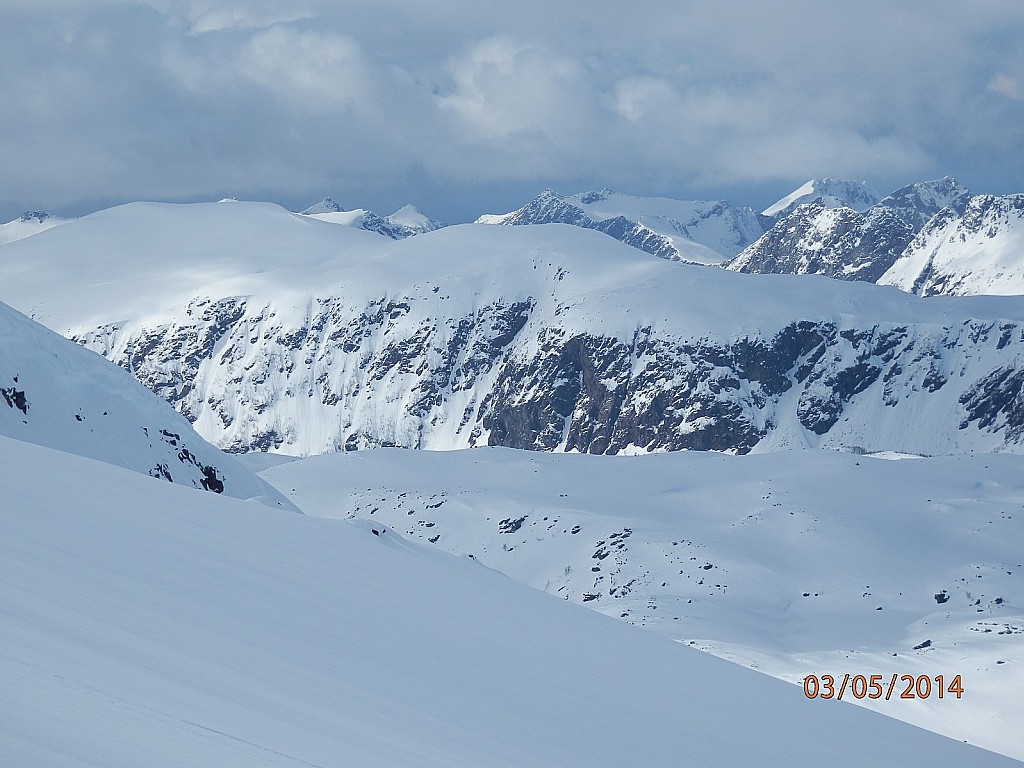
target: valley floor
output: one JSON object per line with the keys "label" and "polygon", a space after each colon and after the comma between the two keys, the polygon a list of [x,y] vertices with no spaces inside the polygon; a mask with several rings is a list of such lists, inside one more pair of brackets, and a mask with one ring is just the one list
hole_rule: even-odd
{"label": "valley floor", "polygon": [[961,677],[964,695],[857,702],[893,717],[1024,760],[1024,738],[1016,726],[1024,717],[1024,495],[1024,458],[1010,455],[930,458],[863,456],[826,451],[798,451],[736,456],[695,452],[629,457],[538,453],[492,448],[450,452],[387,449],[290,460],[253,456],[264,477],[309,514],[367,521],[444,551],[473,558],[528,585],[797,685],[808,675],[925,676]]}

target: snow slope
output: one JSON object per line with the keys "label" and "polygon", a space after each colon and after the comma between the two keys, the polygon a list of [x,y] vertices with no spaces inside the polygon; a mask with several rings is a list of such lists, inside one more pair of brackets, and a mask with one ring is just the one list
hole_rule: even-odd
{"label": "snow slope", "polygon": [[0,712],[0,751],[9,765],[96,767],[265,766],[465,767],[677,765],[681,761],[710,766],[811,766],[827,754],[831,765],[1002,766],[1012,761],[851,706],[805,699],[802,690],[538,594],[475,562],[424,550],[378,525],[285,514],[256,504],[150,483],[132,472],[0,437],[0,522],[6,534],[0,538]]}
{"label": "snow slope", "polygon": [[963,699],[881,700],[870,705],[878,711],[1024,760],[1024,736],[1015,724],[1024,721],[1024,571],[1024,457],[998,456],[893,460],[809,450],[736,457],[689,452],[638,457],[530,454],[502,449],[432,452],[382,450],[308,458],[269,468],[262,474],[311,514],[340,518],[349,516],[390,526],[402,534],[455,554],[468,555],[522,583],[795,683],[808,674],[895,674],[963,676]]}
{"label": "snow slope", "polygon": [[696,449],[745,451],[804,446],[925,453],[1020,450],[1024,429],[1019,393],[1024,370],[1024,299],[987,297],[922,300],[891,288],[806,277],[739,274],[665,262],[578,226],[512,227],[456,226],[399,241],[289,213],[274,205],[237,203],[185,206],[138,204],[112,209],[4,247],[0,257],[0,296],[121,365],[186,416],[209,441],[235,452],[256,449],[302,454],[387,445],[444,449],[484,444],[603,453]]}
{"label": "snow slope", "polygon": [[54,217],[45,212],[39,211],[33,211],[22,214],[19,218],[0,225],[0,245],[29,237],[51,228],[70,221],[70,219]]}
{"label": "snow slope", "polygon": [[1024,194],[1001,196],[982,195],[971,198],[961,213],[950,207],[931,220],[910,244],[899,259],[879,280],[879,284],[892,285],[921,296],[994,294],[1009,295],[1024,295]]}
{"label": "snow slope", "polygon": [[403,228],[412,233],[420,234],[442,228],[447,225],[441,222],[431,219],[424,214],[411,204],[407,204],[385,218],[392,223]]}
{"label": "snow slope", "polygon": [[272,505],[293,509],[276,491],[224,453],[205,442],[182,416],[115,365],[44,328],[5,305],[0,303],[0,435],[95,459],[157,478],[239,498],[257,497]]}

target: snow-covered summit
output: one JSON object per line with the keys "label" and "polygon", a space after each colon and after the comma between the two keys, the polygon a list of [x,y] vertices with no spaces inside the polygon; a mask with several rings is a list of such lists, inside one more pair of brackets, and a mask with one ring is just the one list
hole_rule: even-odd
{"label": "snow-covered summit", "polygon": [[392,223],[403,228],[413,234],[421,234],[443,228],[446,224],[429,218],[410,203],[405,205],[385,218]]}
{"label": "snow-covered summit", "polygon": [[694,449],[744,452],[797,445],[929,453],[1024,449],[1024,416],[1008,400],[1022,368],[1022,300],[986,298],[925,301],[897,290],[810,277],[755,275],[666,263],[583,227],[557,225],[522,227],[461,225],[396,241],[260,203],[122,206],[10,246],[0,261],[0,296],[128,369],[194,423],[200,433],[229,451],[270,450],[301,455],[384,445],[445,449],[491,444],[542,450],[612,453]]}
{"label": "snow-covered summit", "polygon": [[19,218],[0,225],[0,245],[26,238],[69,221],[70,219],[53,216],[44,211],[29,211],[22,214]]}
{"label": "snow-covered summit", "polygon": [[879,204],[862,213],[845,206],[831,207],[817,201],[798,205],[795,210],[778,220],[773,227],[726,265],[726,269],[753,273],[814,274],[840,279],[874,282],[895,262],[914,235],[914,230],[893,210]]}
{"label": "snow-covered summit", "polygon": [[382,217],[372,211],[360,208],[346,210],[331,197],[326,197],[319,202],[302,211],[301,215],[309,216],[324,221],[374,232],[390,239],[396,240],[431,231],[444,227],[443,223],[431,220],[409,203],[390,216]]}
{"label": "snow-covered summit", "polygon": [[774,218],[781,218],[792,212],[801,204],[818,201],[828,208],[847,207],[857,211],[864,211],[879,201],[880,197],[862,181],[844,180],[824,177],[809,180],[792,192],[762,211],[763,216]]}
{"label": "snow-covered summit", "polygon": [[563,223],[604,232],[629,245],[669,260],[705,264],[720,264],[761,235],[762,228],[755,213],[747,208],[737,208],[724,201],[686,201],[657,197],[640,197],[618,193],[607,189],[563,196],[547,188],[533,200],[521,208],[506,214],[486,214],[476,219],[479,224],[523,225]]}
{"label": "snow-covered summit", "polygon": [[942,208],[950,207],[959,213],[963,213],[971,197],[969,190],[951,177],[947,176],[941,179],[910,184],[895,191],[880,200],[874,207],[886,208],[895,213],[916,232],[921,230]]}
{"label": "snow-covered summit", "polygon": [[331,197],[325,197],[320,201],[308,207],[300,213],[304,215],[309,215],[331,213],[338,213],[345,209]]}
{"label": "snow-covered summit", "polygon": [[[858,200],[843,203],[834,195],[813,195],[818,188],[839,192],[844,183],[827,180],[829,184],[808,183],[778,204],[790,200],[775,216],[775,225],[728,264],[727,268],[745,272],[825,275],[837,279],[875,282],[899,260],[917,232],[943,209],[962,214],[969,199],[969,192],[949,176],[939,180],[916,183],[899,189],[862,211],[856,209]],[[869,198],[861,196],[860,204]]]}

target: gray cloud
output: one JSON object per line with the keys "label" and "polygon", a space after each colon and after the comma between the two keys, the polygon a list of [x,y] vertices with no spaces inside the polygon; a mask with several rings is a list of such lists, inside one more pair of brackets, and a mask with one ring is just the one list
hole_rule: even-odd
{"label": "gray cloud", "polygon": [[392,0],[359,3],[318,0],[82,0],[5,1],[5,22],[0,29],[1,162],[5,172],[0,207],[7,219],[32,206],[75,213],[126,199],[203,199],[230,194],[301,205],[329,192],[348,204],[390,209],[412,200],[434,215],[465,220],[488,208],[508,209],[546,184],[567,191],[605,185],[636,193],[729,197],[739,202],[764,203],[809,176],[826,174],[865,178],[883,191],[909,181],[953,172],[978,191],[1017,191],[1024,166],[1024,6],[1015,0],[833,4],[809,0],[708,2],[655,0],[640,3],[528,0],[511,7],[448,0],[426,3]]}

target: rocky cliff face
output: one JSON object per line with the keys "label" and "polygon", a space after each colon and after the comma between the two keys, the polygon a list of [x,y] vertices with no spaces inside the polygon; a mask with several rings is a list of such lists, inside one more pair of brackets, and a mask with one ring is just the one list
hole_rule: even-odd
{"label": "rocky cliff face", "polygon": [[[819,194],[814,182],[808,182],[806,194],[797,195],[803,188],[774,206],[774,223],[769,230],[726,265],[728,269],[751,273],[816,274],[838,279],[876,282],[901,259],[917,233],[942,211],[944,217],[963,213],[970,198],[968,190],[949,177],[938,180],[912,184],[898,190],[860,211],[856,203],[869,203],[873,198],[867,193],[854,195],[858,187],[848,190],[847,198],[858,202],[844,202],[845,198]],[[843,191],[832,186],[833,193]]]}
{"label": "rocky cliff face", "polygon": [[727,269],[750,273],[815,274],[837,279],[875,282],[895,263],[914,236],[914,230],[895,212],[887,207],[877,206],[862,214],[848,207],[827,208],[821,201],[798,206],[795,211],[779,221],[764,235],[728,263]]}
{"label": "rocky cliff face", "polygon": [[430,317],[418,297],[405,295],[354,306],[341,297],[315,300],[303,324],[290,323],[272,307],[234,299],[196,302],[186,313],[190,320],[128,331],[111,325],[77,339],[121,365],[188,417],[206,437],[229,451],[268,450],[304,454],[375,447],[452,448],[488,444],[535,450],[624,453],[690,449],[747,452],[756,448],[815,445],[853,449],[938,453],[1000,449],[1023,450],[1024,323],[973,320],[950,325],[805,319],[735,338],[685,337],[642,325],[626,336],[566,329],[539,315],[535,300],[499,300],[457,317]]}

